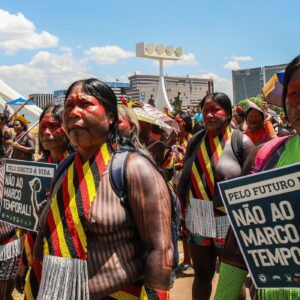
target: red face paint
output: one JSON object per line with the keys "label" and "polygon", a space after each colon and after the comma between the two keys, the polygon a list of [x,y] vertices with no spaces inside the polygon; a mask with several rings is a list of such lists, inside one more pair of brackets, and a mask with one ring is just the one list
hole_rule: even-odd
{"label": "red face paint", "polygon": [[227,112],[218,104],[211,100],[207,100],[204,105],[202,113],[204,118],[210,117],[223,118],[228,116]]}
{"label": "red face paint", "polygon": [[73,143],[80,151],[84,148],[95,148],[97,147],[107,140],[110,127],[114,120],[112,113],[107,113],[105,108],[101,101],[93,96],[84,93],[81,85],[76,85],[72,90],[65,103],[65,108],[63,118],[63,125],[66,133]]}
{"label": "red face paint", "polygon": [[39,124],[39,134],[42,135],[46,134],[47,132],[52,135],[54,136],[55,135],[60,134],[64,131],[62,131],[61,123],[53,118],[50,113],[46,113],[43,118]]}
{"label": "red face paint", "polygon": [[287,94],[286,100],[286,104],[291,106],[295,106],[299,104],[300,104],[300,80],[296,80],[298,81],[293,81],[289,83]]}

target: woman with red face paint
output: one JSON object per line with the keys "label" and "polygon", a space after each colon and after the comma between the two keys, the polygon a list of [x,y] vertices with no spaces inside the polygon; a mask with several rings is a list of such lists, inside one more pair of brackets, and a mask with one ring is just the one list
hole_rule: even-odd
{"label": "woman with red face paint", "polygon": [[222,204],[216,182],[234,178],[240,176],[243,162],[254,146],[250,139],[246,136],[240,133],[241,148],[239,152],[239,156],[234,152],[233,145],[235,138],[231,141],[234,133],[236,137],[238,133],[230,128],[232,113],[231,102],[227,95],[220,93],[213,93],[206,96],[201,103],[203,118],[205,129],[193,136],[188,145],[183,171],[180,180],[178,188],[178,194],[185,206],[186,211],[185,218],[186,226],[188,230],[188,241],[195,274],[192,293],[194,299],[209,299],[211,292],[211,282],[215,272],[216,258],[221,256],[223,250],[225,237],[229,226],[229,222]]}
{"label": "woman with red face paint", "polygon": [[[285,71],[282,98],[283,108],[287,118],[291,125],[297,131],[294,135],[278,138],[268,142],[261,146],[257,147],[250,155],[245,164],[243,172],[245,174],[255,173],[270,169],[283,167],[300,162],[300,54],[288,64]],[[230,299],[234,300],[238,299],[240,291],[248,273],[247,267],[232,229],[230,229],[226,238],[225,247],[220,270],[219,280],[215,296],[215,300],[225,300]],[[293,300],[300,299],[300,281],[299,276],[295,276],[291,279],[298,285],[299,289],[264,289],[256,290],[253,285],[250,287],[251,299],[267,300],[268,299]]]}
{"label": "woman with red face paint", "polygon": [[[39,119],[39,151],[42,155],[38,161],[58,164],[67,157],[73,150],[66,135],[65,134],[62,127],[62,117],[64,108],[63,104],[50,104],[42,112]],[[15,281],[15,286],[19,292],[23,292],[24,288],[25,298],[26,299],[36,298],[37,294],[36,287],[40,279],[39,271],[40,267],[36,261],[33,262],[33,250],[36,237],[36,233],[29,231],[24,235],[24,247],[21,258],[20,265]],[[25,277],[29,267],[31,269],[25,284]],[[44,205],[42,203],[39,208],[40,212]],[[35,267],[32,267],[33,263]]]}
{"label": "woman with red face paint", "polygon": [[124,140],[119,132],[117,102],[114,92],[104,83],[96,79],[88,79],[74,82],[66,92],[65,108],[63,118],[64,130],[77,149],[54,183],[49,202],[43,211],[34,254],[36,258],[42,259],[42,275],[37,299],[117,299],[126,298],[131,299],[132,295],[146,299],[168,299],[168,288],[172,264],[171,217],[169,193],[164,180],[152,164],[134,145],[130,145],[136,150],[129,154],[126,161],[125,170],[127,194],[127,200],[120,200],[110,184],[110,163],[115,149],[123,145]]}

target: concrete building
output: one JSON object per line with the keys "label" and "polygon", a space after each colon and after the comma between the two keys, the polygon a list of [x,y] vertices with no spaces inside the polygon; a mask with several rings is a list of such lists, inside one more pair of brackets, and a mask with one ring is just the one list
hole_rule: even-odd
{"label": "concrete building", "polygon": [[280,64],[282,65],[267,66],[255,68],[232,71],[233,93],[233,103],[236,104],[240,101],[249,98],[262,94],[262,88],[267,81],[276,73],[286,68],[286,64]]}
{"label": "concrete building", "polygon": [[42,109],[43,109],[46,105],[51,104],[55,101],[54,100],[53,94],[35,93],[37,94],[30,94],[29,97],[32,97],[32,100],[36,105]]}
{"label": "concrete building", "polygon": [[[214,91],[213,80],[211,79],[204,79],[185,77],[164,77],[165,80],[166,92],[171,103],[174,101],[174,97],[178,96],[178,92],[180,92],[183,99],[182,108],[184,111],[188,105],[197,105],[200,99],[202,99],[206,94]],[[152,94],[155,100],[158,88],[159,76],[149,75],[134,75],[129,77],[130,85],[130,90],[127,91],[127,95],[134,101],[139,100],[148,102]]]}

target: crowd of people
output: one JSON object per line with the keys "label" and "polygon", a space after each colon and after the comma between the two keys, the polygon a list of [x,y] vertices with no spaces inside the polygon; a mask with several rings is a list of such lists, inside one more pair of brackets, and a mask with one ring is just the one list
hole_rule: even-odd
{"label": "crowd of people", "polygon": [[[18,113],[11,120],[15,134],[8,125],[8,117],[4,113],[0,115],[0,125],[1,157],[58,164],[48,195],[48,202],[38,206],[39,223],[37,232],[21,229],[0,220],[0,299],[11,299],[14,287],[28,299],[150,299],[169,299],[169,292],[177,275],[192,267],[195,272],[192,288],[192,299],[209,299],[212,291],[212,280],[215,272],[219,272],[219,279],[215,296],[216,300],[245,299],[244,285],[248,270],[223,205],[217,183],[252,173],[255,159],[260,150],[267,147],[277,157],[259,171],[286,166],[300,161],[300,55],[286,67],[282,98],[283,110],[279,117],[265,103],[260,107],[250,101],[247,110],[239,106],[233,107],[228,96],[222,92],[208,93],[200,102],[196,109],[190,108],[171,117],[177,122],[177,128],[167,132],[159,126],[137,118],[133,109],[125,104],[118,105],[116,95],[106,84],[95,78],[75,81],[67,90],[64,103],[48,105],[43,111],[39,120],[38,140],[39,156],[35,154],[35,139],[28,129],[28,120]],[[300,289],[285,289],[257,290],[250,283],[252,299],[300,299]],[[183,261],[179,264],[178,242],[180,238],[183,246]],[[4,166],[0,170],[0,196],[3,191]],[[279,144],[274,142],[283,137],[285,142]]]}

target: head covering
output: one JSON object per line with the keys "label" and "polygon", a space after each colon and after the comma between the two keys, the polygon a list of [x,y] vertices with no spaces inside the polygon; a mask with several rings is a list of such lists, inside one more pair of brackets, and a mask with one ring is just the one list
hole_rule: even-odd
{"label": "head covering", "polygon": [[258,106],[253,102],[249,100],[247,100],[248,104],[248,108],[246,112],[246,119],[247,117],[247,116],[251,110],[255,110],[259,111],[262,115],[262,116],[264,120],[264,113],[260,107]]}
{"label": "head covering", "polygon": [[27,127],[28,126],[30,122],[23,116],[25,115],[20,115],[20,114],[18,115],[13,118],[13,122],[18,121],[20,121],[23,125]]}

